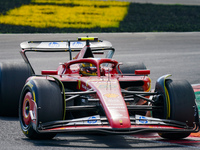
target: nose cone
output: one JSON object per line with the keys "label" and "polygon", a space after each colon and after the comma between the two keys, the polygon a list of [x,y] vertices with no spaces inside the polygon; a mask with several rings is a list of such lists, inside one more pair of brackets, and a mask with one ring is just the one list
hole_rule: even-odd
{"label": "nose cone", "polygon": [[109,122],[111,127],[114,128],[130,128],[131,126],[130,119],[127,107],[121,92],[120,86],[117,80],[110,80],[112,88],[107,88],[106,90],[99,88],[98,89],[98,94],[100,98],[101,103],[104,109]]}
{"label": "nose cone", "polygon": [[87,83],[97,91],[97,94],[99,98],[108,120],[111,127],[114,128],[130,128],[131,126],[130,118],[129,115],[127,107],[121,92],[121,90],[118,79],[112,78],[108,80],[104,79],[103,81],[100,77],[98,81],[96,77],[96,80],[93,80]]}

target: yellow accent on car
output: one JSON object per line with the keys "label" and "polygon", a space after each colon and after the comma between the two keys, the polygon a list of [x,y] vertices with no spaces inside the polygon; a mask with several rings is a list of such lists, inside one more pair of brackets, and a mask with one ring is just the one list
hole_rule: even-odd
{"label": "yellow accent on car", "polygon": [[[164,83],[165,92],[166,100],[167,112],[166,119],[169,119],[170,117],[171,110],[170,112],[171,109],[170,106],[170,99],[168,91],[166,87],[165,82]],[[165,79],[170,76],[172,75],[169,75],[165,77]]]}
{"label": "yellow accent on car", "polygon": [[168,91],[166,87],[165,88],[166,101],[167,105],[166,103],[167,109],[167,114],[166,119],[169,119],[170,117],[170,108],[171,110],[170,105],[170,100]]}
{"label": "yellow accent on car", "polygon": [[115,98],[119,97],[119,95],[114,93],[110,93],[103,95],[108,98]]}
{"label": "yellow accent on car", "polygon": [[79,42],[80,41],[84,41],[88,40],[93,41],[97,41],[99,39],[96,37],[78,37]]}
{"label": "yellow accent on car", "polygon": [[81,80],[78,80],[78,87],[80,90],[81,86]]}
{"label": "yellow accent on car", "polygon": [[34,92],[33,90],[33,99],[35,103],[36,101],[35,90]]}
{"label": "yellow accent on car", "polygon": [[29,81],[27,84],[32,90],[33,97],[33,101],[36,102],[36,100],[35,91],[31,88],[33,88],[33,86]]}
{"label": "yellow accent on car", "polygon": [[148,89],[144,92],[149,92],[151,89],[151,78],[147,77],[149,78],[148,87]]}

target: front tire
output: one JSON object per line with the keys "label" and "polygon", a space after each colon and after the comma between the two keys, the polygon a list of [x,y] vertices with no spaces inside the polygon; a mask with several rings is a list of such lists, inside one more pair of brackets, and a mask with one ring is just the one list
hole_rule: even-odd
{"label": "front tire", "polygon": [[[196,120],[196,116],[195,118],[196,110],[195,95],[193,90],[191,86],[188,81],[184,80],[176,81],[170,80],[172,79],[167,79],[165,85],[166,83],[166,88],[167,94],[169,97],[169,101],[165,103],[164,107],[168,107],[169,108],[165,108],[164,117],[167,119],[178,121],[186,123],[189,127],[193,127],[195,125],[193,124]],[[187,137],[191,134],[189,133],[159,133],[160,136],[164,138],[171,139],[179,139]]]}
{"label": "front tire", "polygon": [[[41,140],[51,139],[56,136],[56,133],[40,133],[36,132],[38,124],[53,121],[62,120],[63,118],[63,101],[60,88],[59,87],[55,82],[44,79],[33,79],[35,80],[30,80],[25,86],[22,91],[20,100],[19,109],[19,115],[20,123],[22,131],[28,138],[33,139],[43,139]],[[36,121],[32,120],[31,117],[30,111],[32,111],[34,115],[35,117],[36,115]]]}

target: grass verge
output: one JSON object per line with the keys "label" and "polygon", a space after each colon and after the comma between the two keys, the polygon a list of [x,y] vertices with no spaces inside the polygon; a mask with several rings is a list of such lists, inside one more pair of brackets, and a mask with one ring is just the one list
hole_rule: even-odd
{"label": "grass verge", "polygon": [[[196,6],[174,5],[163,5],[145,4],[131,3],[128,9],[128,13],[122,22],[121,20],[119,27],[115,28],[114,27],[108,28],[102,28],[98,27],[92,28],[58,28],[54,27],[44,28],[38,28],[27,26],[20,26],[12,25],[0,24],[0,33],[76,33],[99,32],[171,32],[185,32],[200,31],[200,6]],[[8,0],[10,1],[5,0],[1,0],[0,5],[0,13],[5,15],[7,11],[20,6],[24,4],[29,4],[32,2],[29,0]]]}

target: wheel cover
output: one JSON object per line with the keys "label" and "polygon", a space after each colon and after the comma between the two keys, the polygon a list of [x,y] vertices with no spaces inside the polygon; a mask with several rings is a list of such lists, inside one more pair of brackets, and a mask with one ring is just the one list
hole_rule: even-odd
{"label": "wheel cover", "polygon": [[24,98],[22,110],[22,115],[24,126],[29,126],[30,122],[31,122],[31,118],[30,113],[29,113],[32,107],[31,106],[32,96],[31,92],[27,92]]}

